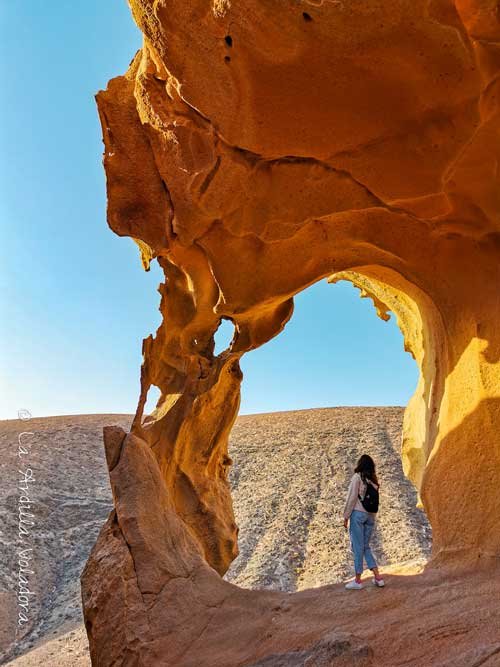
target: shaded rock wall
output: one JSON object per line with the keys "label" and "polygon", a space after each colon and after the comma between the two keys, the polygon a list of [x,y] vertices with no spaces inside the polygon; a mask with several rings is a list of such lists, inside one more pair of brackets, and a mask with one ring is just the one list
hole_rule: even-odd
{"label": "shaded rock wall", "polygon": [[[498,175],[500,27],[495,3],[485,0],[302,2],[203,0],[131,0],[132,15],[144,34],[144,43],[125,75],[114,79],[96,96],[104,134],[109,224],[116,233],[136,239],[146,270],[154,257],[164,270],[165,282],[160,286],[162,326],[144,341],[141,394],[132,432],[152,447],[175,511],[205,561],[222,574],[237,553],[237,536],[228,484],[227,438],[238,410],[241,355],[277,336],[293,313],[293,295],[321,278],[348,278],[372,297],[380,314],[393,309],[422,375],[405,417],[403,457],[406,472],[416,484],[433,527],[434,561],[469,565],[481,559],[496,563],[500,552],[500,515],[488,509],[500,482],[500,335],[500,235]],[[223,317],[235,323],[235,336],[229,349],[215,356],[214,335]],[[162,392],[154,414],[144,419],[143,407],[152,384]]]}

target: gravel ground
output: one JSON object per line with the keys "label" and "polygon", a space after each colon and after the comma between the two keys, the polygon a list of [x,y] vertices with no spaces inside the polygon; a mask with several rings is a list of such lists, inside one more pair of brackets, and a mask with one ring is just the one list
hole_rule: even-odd
{"label": "gravel ground", "polygon": [[430,527],[422,510],[416,508],[417,498],[415,490],[403,475],[399,453],[403,409],[399,408],[330,408],[240,417],[233,430],[230,453],[234,461],[231,478],[237,523],[240,527],[240,554],[226,576],[231,581],[247,588],[268,588],[292,591],[338,582],[352,575],[352,564],[348,538],[343,527],[343,510],[346,492],[357,458],[363,453],[369,453],[377,463],[381,490],[381,506],[374,539],[375,551],[381,565],[426,558],[430,551]]}

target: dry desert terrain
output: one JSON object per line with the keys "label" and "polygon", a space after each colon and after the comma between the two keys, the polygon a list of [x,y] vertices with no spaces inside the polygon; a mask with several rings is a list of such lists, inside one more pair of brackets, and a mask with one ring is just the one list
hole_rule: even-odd
{"label": "dry desert terrain", "polygon": [[[407,568],[420,568],[430,552],[431,532],[424,513],[418,508],[415,490],[402,474],[399,447],[403,409],[398,407],[319,409],[245,416],[238,419],[231,435],[230,452],[233,462],[231,477],[235,512],[240,531],[240,554],[225,576],[242,587],[295,591],[335,584],[351,576],[352,570],[348,539],[341,524],[345,493],[355,460],[363,451],[371,454],[378,463],[382,489],[382,504],[375,540],[375,550],[382,566],[405,563]],[[2,619],[0,640],[4,661],[17,667],[81,667],[90,665],[80,611],[79,574],[112,504],[102,445],[102,426],[116,423],[128,429],[132,415],[101,414],[0,421],[1,482],[3,491],[0,594]],[[35,478],[30,488],[34,505],[34,524],[26,538],[32,550],[33,575],[29,578],[35,594],[29,609],[30,625],[16,637],[16,594],[19,544],[18,540],[19,470],[31,466]],[[34,434],[23,438],[28,454],[18,458],[18,435],[24,431]]]}

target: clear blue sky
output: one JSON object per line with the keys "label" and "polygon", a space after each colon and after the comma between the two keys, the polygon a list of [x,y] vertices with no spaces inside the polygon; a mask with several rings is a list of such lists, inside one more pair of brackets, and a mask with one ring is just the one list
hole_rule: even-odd
{"label": "clear blue sky", "polygon": [[[83,2],[27,0],[1,3],[2,76],[0,210],[2,235],[1,296],[1,352],[2,398],[0,419],[16,418],[18,409],[28,408],[34,416],[106,412],[134,412],[138,395],[142,339],[159,325],[157,285],[161,274],[155,264],[150,273],[143,272],[134,242],[114,236],[105,221],[105,181],[101,163],[102,143],[93,94],[111,78],[125,71],[141,41],[124,0],[87,0]],[[358,292],[349,284],[329,285],[321,282],[297,297],[295,315],[281,336],[243,358],[242,413],[337,405],[405,405],[416,385],[417,371],[412,358],[403,351],[402,337],[394,322],[384,323],[377,318],[371,302],[359,299]]]}

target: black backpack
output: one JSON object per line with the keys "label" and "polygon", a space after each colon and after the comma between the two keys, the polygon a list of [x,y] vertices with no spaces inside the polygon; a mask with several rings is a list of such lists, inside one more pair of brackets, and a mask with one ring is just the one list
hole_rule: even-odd
{"label": "black backpack", "polygon": [[377,487],[376,487],[368,481],[366,481],[366,492],[363,500],[359,494],[358,497],[362,505],[367,512],[374,513],[378,513],[379,501],[379,492]]}

